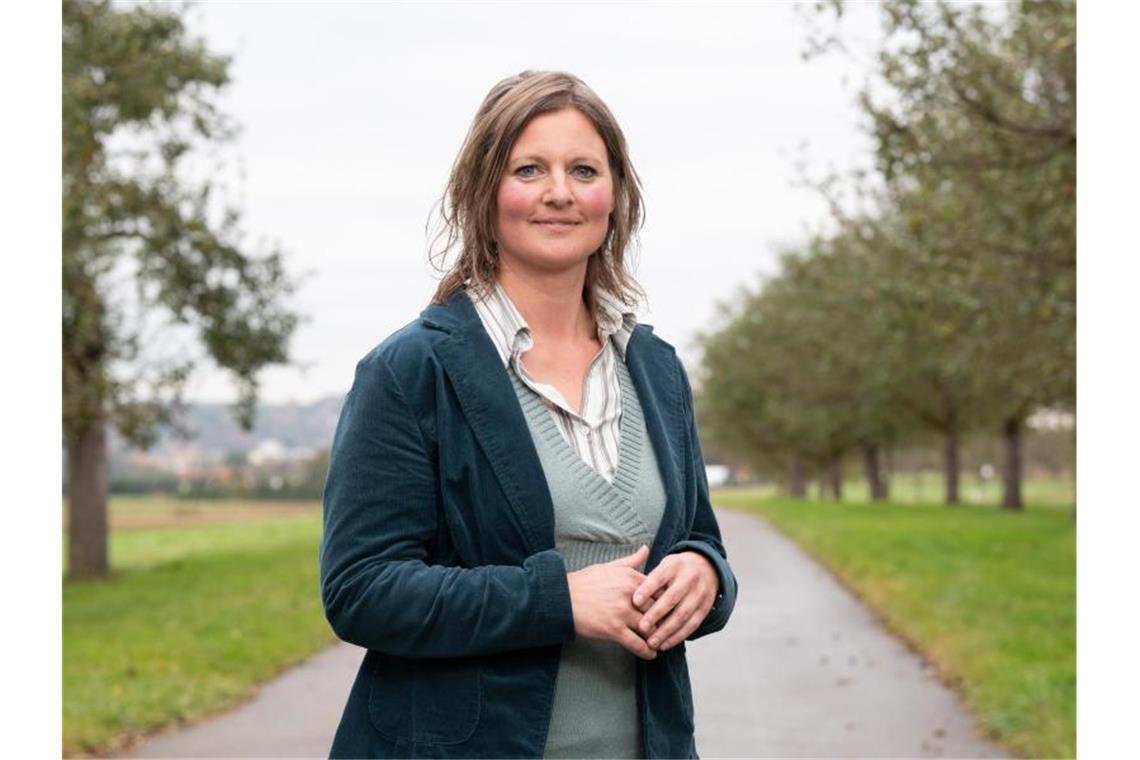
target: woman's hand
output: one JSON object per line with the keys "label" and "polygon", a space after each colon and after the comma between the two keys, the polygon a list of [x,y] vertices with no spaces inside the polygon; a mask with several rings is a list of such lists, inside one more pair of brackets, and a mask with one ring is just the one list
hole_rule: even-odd
{"label": "woman's hand", "polygon": [[683,641],[696,630],[712,608],[718,591],[719,579],[714,565],[699,552],[688,550],[666,556],[633,593],[632,603],[638,609],[646,612],[636,624],[636,628],[653,650],[666,650]]}
{"label": "woman's hand", "polygon": [[648,558],[648,547],[643,545],[634,553],[610,562],[592,565],[567,575],[576,634],[588,638],[611,640],[618,643],[635,655],[646,660],[653,660],[657,654],[635,630],[642,616],[641,611],[633,606],[632,599],[635,591],[647,581],[647,577],[638,570]]}

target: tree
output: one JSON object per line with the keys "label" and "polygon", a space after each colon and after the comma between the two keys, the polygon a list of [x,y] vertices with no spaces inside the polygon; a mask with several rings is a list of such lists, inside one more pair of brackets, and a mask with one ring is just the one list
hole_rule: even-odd
{"label": "tree", "polygon": [[805,497],[807,468],[815,457],[805,433],[802,410],[797,407],[794,392],[796,380],[804,372],[804,360],[797,335],[793,333],[775,301],[779,298],[778,283],[768,282],[759,292],[741,291],[737,302],[720,306],[725,324],[720,329],[698,336],[703,350],[697,407],[702,413],[703,430],[717,446],[764,470],[789,472],[788,493],[795,498]]}
{"label": "tree", "polygon": [[822,489],[841,499],[843,456],[857,448],[862,452],[873,499],[886,498],[886,485],[878,459],[879,450],[896,440],[901,430],[897,413],[887,407],[885,370],[892,365],[882,359],[882,328],[869,304],[874,295],[872,262],[838,240],[816,238],[802,252],[789,251],[782,259],[782,274],[766,282],[758,293],[743,293],[735,313],[726,307],[727,325],[700,338],[704,349],[701,406],[713,438],[729,449],[743,451],[789,472],[789,493],[798,497],[806,494],[805,471],[810,466],[819,473]]}
{"label": "tree", "polygon": [[180,174],[181,160],[197,147],[226,143],[236,132],[213,100],[228,81],[229,58],[208,53],[201,41],[189,38],[182,18],[185,8],[172,11],[150,6],[118,11],[107,1],[65,0],[63,7],[63,432],[68,464],[69,574],[72,578],[105,576],[109,570],[107,554],[107,427],[112,424],[133,444],[148,445],[161,424],[176,423],[184,386],[199,358],[162,350],[170,334],[195,336],[211,359],[234,376],[240,397],[235,409],[243,426],[251,426],[261,368],[287,362],[287,343],[299,319],[284,304],[292,289],[279,249],[257,256],[242,250],[238,211],[218,202],[216,181],[189,181]]}
{"label": "tree", "polygon": [[696,403],[702,422],[702,431],[718,449],[731,453],[734,457],[762,470],[792,467],[792,476],[789,491],[792,496],[802,497],[805,493],[803,469],[790,434],[771,412],[772,378],[780,376],[772,360],[773,353],[758,334],[758,319],[754,305],[758,295],[742,289],[738,303],[720,305],[721,316],[725,323],[720,329],[699,336],[703,351]]}
{"label": "tree", "polygon": [[941,256],[942,239],[931,228],[928,207],[938,202],[930,198],[929,188],[922,188],[911,199],[922,210],[914,215],[905,200],[896,198],[893,208],[886,208],[867,226],[874,231],[863,242],[874,250],[878,284],[874,308],[884,342],[892,349],[883,352],[890,402],[922,426],[937,431],[943,442],[944,501],[949,505],[960,503],[960,453],[962,436],[980,424],[980,406],[984,391],[980,383],[979,357],[986,337],[978,327],[985,307],[973,290],[972,259]]}
{"label": "tree", "polygon": [[946,186],[956,198],[956,218],[941,217],[940,233],[946,256],[975,258],[975,291],[985,298],[989,326],[989,357],[980,368],[989,384],[990,411],[1006,442],[1002,506],[1021,508],[1021,436],[1027,417],[1042,404],[1072,408],[1075,394],[1076,3],[1066,0],[1009,3],[998,16],[976,6],[965,8],[944,2],[922,4],[907,0],[891,0],[882,6],[889,42],[880,57],[880,72],[896,101],[878,103],[865,91],[861,103],[872,121],[880,170],[889,182],[904,179],[927,187]]}
{"label": "tree", "polygon": [[[878,87],[864,87],[860,100],[876,145],[876,164],[891,200],[886,207],[899,212],[916,231],[919,253],[937,269],[957,272],[960,295],[981,304],[969,321],[987,337],[971,351],[991,425],[999,427],[1006,441],[1003,506],[1021,507],[1021,432],[1028,417],[1040,405],[1072,408],[1075,396],[1076,17],[1073,0],[1019,1],[988,7],[912,0],[885,0],[879,5],[886,37],[877,58]],[[816,5],[842,13],[842,1]]]}
{"label": "tree", "polygon": [[814,299],[821,317],[819,330],[822,339],[817,349],[832,368],[838,394],[846,394],[849,409],[844,418],[863,460],[863,469],[872,501],[886,500],[889,486],[882,460],[882,453],[894,446],[915,426],[898,404],[893,392],[898,380],[892,375],[900,364],[892,357],[903,349],[879,307],[882,289],[892,276],[885,266],[887,262],[863,237],[867,228],[854,225],[814,244],[816,256],[812,263],[817,272],[815,279],[805,283],[804,298]]}

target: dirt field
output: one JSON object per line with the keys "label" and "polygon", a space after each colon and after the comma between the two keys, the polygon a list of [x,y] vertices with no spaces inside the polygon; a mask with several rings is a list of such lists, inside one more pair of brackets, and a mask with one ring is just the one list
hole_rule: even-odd
{"label": "dirt field", "polygon": [[[187,527],[218,524],[241,523],[318,514],[322,506],[316,501],[193,500],[147,497],[113,497],[110,506],[110,526],[113,531]],[[63,513],[63,528],[67,527],[66,504]]]}

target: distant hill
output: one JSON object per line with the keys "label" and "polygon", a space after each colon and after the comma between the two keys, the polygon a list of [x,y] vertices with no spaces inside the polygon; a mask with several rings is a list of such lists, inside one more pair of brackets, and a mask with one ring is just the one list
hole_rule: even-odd
{"label": "distant hill", "polygon": [[148,464],[172,469],[177,465],[218,463],[235,454],[246,455],[266,441],[275,441],[288,450],[304,449],[316,451],[330,447],[344,396],[332,396],[307,404],[262,404],[258,406],[254,426],[250,432],[241,431],[228,404],[191,404],[182,419],[192,436],[184,440],[168,430],[163,432],[156,444],[145,452],[138,452],[127,447],[124,441],[112,432],[110,442],[112,472],[128,467],[128,460],[137,463],[145,460]]}

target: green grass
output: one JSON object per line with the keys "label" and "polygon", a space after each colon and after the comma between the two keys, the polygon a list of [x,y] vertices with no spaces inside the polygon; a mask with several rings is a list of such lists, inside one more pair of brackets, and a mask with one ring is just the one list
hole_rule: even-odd
{"label": "green grass", "polygon": [[906,639],[936,665],[943,680],[957,688],[988,735],[1018,757],[1074,757],[1076,749],[1076,599],[1075,526],[1061,496],[1016,514],[980,504],[955,507],[893,503],[885,504],[796,501],[770,496],[770,492],[756,489],[723,489],[713,492],[714,504],[758,513],[816,557],[882,617],[889,628]]}
{"label": "green grass", "polygon": [[[944,499],[944,483],[942,473],[938,472],[893,474],[890,481],[890,495],[892,501],[916,504],[941,504]],[[1023,481],[1023,498],[1032,509],[1071,509],[1075,502],[1075,481],[1070,478],[1034,478]],[[1001,501],[1001,480],[993,479],[984,481],[977,477],[962,475],[959,485],[961,498],[965,503],[996,505]],[[844,501],[859,502],[870,502],[866,480],[860,478],[846,481],[843,486]],[[809,490],[815,496],[815,488]]]}
{"label": "green grass", "polygon": [[[122,750],[136,737],[176,722],[191,721],[238,703],[251,694],[257,684],[335,641],[321,610],[317,574],[317,548],[320,532],[320,515],[313,509],[299,516],[186,528],[114,531],[110,542],[114,576],[111,580],[63,584],[63,649],[64,755],[105,754]],[[138,507],[113,503],[112,511]]]}

